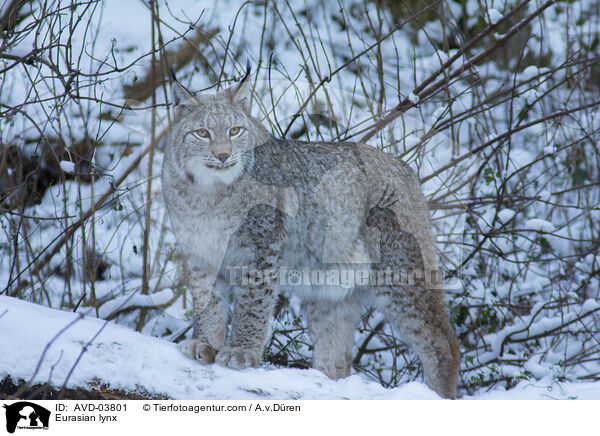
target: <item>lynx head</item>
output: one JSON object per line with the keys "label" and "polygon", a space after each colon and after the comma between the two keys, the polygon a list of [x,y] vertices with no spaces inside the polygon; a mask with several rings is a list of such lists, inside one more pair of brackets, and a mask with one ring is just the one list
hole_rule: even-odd
{"label": "lynx head", "polygon": [[172,92],[175,108],[174,124],[171,130],[167,158],[172,161],[172,168],[181,172],[180,177],[185,177],[200,185],[231,184],[243,173],[245,167],[251,163],[251,153],[246,153],[269,139],[269,134],[259,121],[250,115],[249,106],[249,78],[250,68],[239,84],[210,95],[196,94],[186,89],[179,82],[174,81]]}

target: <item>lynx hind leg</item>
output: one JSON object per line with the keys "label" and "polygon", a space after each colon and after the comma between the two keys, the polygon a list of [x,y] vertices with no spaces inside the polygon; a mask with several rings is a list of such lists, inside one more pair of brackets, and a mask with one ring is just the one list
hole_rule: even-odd
{"label": "lynx hind leg", "polygon": [[253,207],[240,227],[231,238],[226,257],[228,264],[247,267],[249,274],[245,282],[242,280],[232,286],[233,306],[231,333],[227,344],[217,353],[216,363],[236,369],[259,365],[265,345],[270,333],[270,323],[277,297],[273,273],[278,261],[283,237],[283,215],[279,210],[271,206],[261,204]]}
{"label": "lynx hind leg", "polygon": [[[382,270],[395,271],[405,277],[406,281],[383,283],[377,284],[374,288],[375,304],[392,325],[417,354],[423,366],[426,384],[444,398],[455,398],[460,359],[457,341],[449,322],[442,289],[430,289],[426,287],[435,270],[434,251],[430,237],[420,232],[409,232],[402,228],[396,215],[389,206],[393,204],[389,195],[384,194],[384,199],[376,206],[370,209],[367,221],[368,226],[378,228],[381,232],[379,244],[380,254],[380,263],[372,265],[377,272]],[[420,241],[415,237],[420,235]]]}
{"label": "lynx hind leg", "polygon": [[352,360],[352,349],[354,333],[360,319],[361,304],[352,295],[340,301],[316,300],[310,300],[303,302],[303,312],[307,320],[309,335],[314,345],[313,358],[313,367],[319,370],[332,379],[340,379],[350,375]]}
{"label": "lynx hind leg", "polygon": [[375,300],[377,307],[384,315],[393,328],[418,356],[423,366],[426,384],[442,397],[452,399],[456,398],[456,390],[460,360],[458,343],[447,317],[447,313],[442,292],[438,290],[429,290],[417,285],[402,285],[400,286],[381,287],[376,290],[376,296]]}
{"label": "lynx hind leg", "polygon": [[215,361],[215,357],[218,351],[223,345],[225,340],[226,317],[224,308],[226,307],[218,294],[213,291],[207,291],[203,289],[211,289],[213,285],[208,283],[200,284],[201,281],[195,281],[191,277],[187,280],[192,280],[191,292],[193,299],[193,303],[194,321],[192,338],[183,341],[178,344],[178,348],[183,354],[192,359],[207,363],[211,363]]}

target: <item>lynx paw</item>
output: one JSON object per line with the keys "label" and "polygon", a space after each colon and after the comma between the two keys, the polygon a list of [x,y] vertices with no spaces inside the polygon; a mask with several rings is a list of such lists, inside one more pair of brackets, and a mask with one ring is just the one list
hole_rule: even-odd
{"label": "lynx paw", "polygon": [[329,378],[335,380],[347,377],[350,375],[350,368],[347,366],[339,363],[336,365],[320,366],[316,366],[316,368],[325,374]]}
{"label": "lynx paw", "polygon": [[239,347],[233,347],[225,346],[217,353],[215,361],[220,364],[235,369],[240,369],[257,366],[260,363],[261,353],[254,350],[250,350]]}
{"label": "lynx paw", "polygon": [[314,363],[314,367],[322,372],[330,378],[335,380],[347,377],[350,375],[351,369],[351,358],[348,354],[344,360],[341,356],[331,357],[326,359],[322,356],[316,357]]}
{"label": "lynx paw", "polygon": [[197,360],[202,362],[211,363],[215,361],[215,356],[218,352],[212,346],[200,340],[194,339],[186,339],[178,344],[179,349],[183,354],[192,359]]}

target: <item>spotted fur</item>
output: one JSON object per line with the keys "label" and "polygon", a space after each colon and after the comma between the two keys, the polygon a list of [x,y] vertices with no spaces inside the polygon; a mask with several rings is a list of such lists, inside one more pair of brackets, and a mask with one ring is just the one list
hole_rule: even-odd
{"label": "spotted fur", "polygon": [[[367,145],[352,143],[313,143],[274,138],[249,111],[249,83],[246,77],[240,84],[213,95],[195,95],[176,83],[173,92],[176,116],[168,135],[163,166],[163,192],[169,216],[181,250],[188,285],[194,300],[194,336],[179,345],[186,355],[203,362],[216,362],[236,369],[258,365],[269,334],[269,327],[277,293],[283,290],[296,293],[301,297],[310,335],[314,343],[313,365],[332,378],[347,377],[351,371],[353,335],[365,304],[376,304],[395,329],[415,350],[423,364],[427,384],[440,395],[449,398],[455,398],[459,361],[458,345],[449,322],[442,291],[428,288],[426,281],[420,280],[410,285],[361,283],[348,287],[319,283],[281,284],[282,271],[333,269],[350,271],[369,270],[371,275],[385,268],[420,269],[425,275],[438,270],[426,203],[415,174],[404,162]],[[245,281],[230,273],[241,268],[261,272],[262,281]],[[227,309],[231,300],[234,306],[230,321]],[[228,321],[232,326],[226,335]]]}

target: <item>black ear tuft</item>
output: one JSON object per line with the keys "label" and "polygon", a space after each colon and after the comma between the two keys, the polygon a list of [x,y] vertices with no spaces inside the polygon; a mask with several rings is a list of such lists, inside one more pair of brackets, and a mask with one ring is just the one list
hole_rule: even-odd
{"label": "black ear tuft", "polygon": [[243,82],[250,76],[251,70],[251,61],[248,59],[246,63],[246,73],[242,81]]}
{"label": "black ear tuft", "polygon": [[242,107],[247,111],[249,110],[250,92],[250,82],[251,64],[248,59],[246,66],[246,72],[244,76],[236,86],[231,88],[231,99],[232,103],[238,105]]}
{"label": "black ear tuft", "polygon": [[172,66],[169,66],[169,75],[172,81],[173,82],[177,82],[177,80],[175,72]]}
{"label": "black ear tuft", "polygon": [[194,97],[194,94],[183,86],[176,78],[175,73],[172,67],[169,70],[169,71],[172,82],[172,95],[174,102],[175,106],[180,105],[181,103]]}

